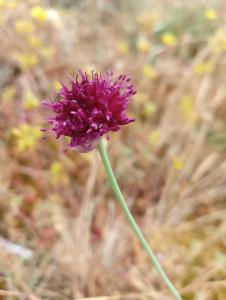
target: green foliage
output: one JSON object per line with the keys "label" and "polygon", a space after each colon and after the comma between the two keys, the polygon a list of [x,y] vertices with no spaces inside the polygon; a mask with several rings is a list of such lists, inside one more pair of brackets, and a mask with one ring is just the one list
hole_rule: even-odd
{"label": "green foliage", "polygon": [[207,140],[216,150],[221,151],[226,149],[226,131],[218,131],[210,130],[207,136]]}
{"label": "green foliage", "polygon": [[212,22],[204,15],[204,10],[201,6],[199,9],[191,9],[185,8],[174,8],[170,11],[162,18],[160,22],[156,24],[155,31],[154,29],[155,39],[159,42],[161,35],[167,32],[170,32],[174,34],[179,38],[186,34],[190,34],[193,38],[200,39],[205,38],[212,34],[216,30],[217,26],[216,22]]}

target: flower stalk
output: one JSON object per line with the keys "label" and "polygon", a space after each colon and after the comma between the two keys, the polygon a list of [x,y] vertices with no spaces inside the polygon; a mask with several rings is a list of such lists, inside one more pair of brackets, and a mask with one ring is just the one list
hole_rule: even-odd
{"label": "flower stalk", "polygon": [[132,229],[136,235],[155,268],[163,281],[167,286],[174,296],[176,300],[183,300],[179,293],[170,280],[164,271],[154,253],[145,238],[137,224],[128,207],[121,191],[118,184],[111,166],[105,147],[102,139],[100,139],[98,146],[99,153],[105,168],[109,181],[112,188],[116,197],[117,201],[122,209]]}

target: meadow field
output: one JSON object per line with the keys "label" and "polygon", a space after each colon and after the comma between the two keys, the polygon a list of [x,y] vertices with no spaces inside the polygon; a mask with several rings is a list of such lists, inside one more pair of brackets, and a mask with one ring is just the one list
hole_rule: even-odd
{"label": "meadow field", "polygon": [[126,200],[136,220],[169,277],[180,292],[184,300],[226,300],[226,294],[226,3],[222,0],[209,1],[156,0],[0,0],[0,222],[0,299],[45,300],[174,300],[138,242],[114,197],[97,151],[82,153],[72,150],[64,151],[68,142],[65,138],[56,139],[52,133],[44,140],[45,134],[39,130],[46,126],[47,111],[40,101],[56,99],[60,86],[59,80],[68,83],[68,78],[74,78],[78,69],[82,69],[90,76],[92,69],[101,72],[112,70],[116,79],[122,72],[131,77],[136,93],[129,105],[129,115],[137,120],[119,132],[110,134],[110,140],[105,142],[117,178]]}

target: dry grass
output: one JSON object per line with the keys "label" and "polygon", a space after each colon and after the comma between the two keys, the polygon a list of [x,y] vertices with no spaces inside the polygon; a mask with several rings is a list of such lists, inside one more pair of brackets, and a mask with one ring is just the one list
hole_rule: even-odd
{"label": "dry grass", "polygon": [[[226,226],[226,161],[226,89],[225,85],[226,61],[225,1],[197,1],[186,4],[181,1],[85,1],[62,1],[47,11],[47,20],[41,21],[41,12],[35,20],[30,13],[35,1],[16,1],[16,7],[9,1],[0,8],[1,31],[0,36],[1,45],[0,56],[1,71],[0,82],[1,91],[0,100],[0,235],[3,239],[0,245],[0,299],[58,299],[121,300],[144,299],[163,300],[172,299],[148,260],[125,220],[106,181],[106,176],[95,151],[85,154],[70,152],[63,154],[65,142],[50,138],[47,142],[39,139],[37,143],[34,131],[18,136],[13,129],[24,123],[39,127],[43,127],[43,110],[37,103],[37,99],[55,96],[56,80],[75,74],[76,68],[105,70],[111,68],[115,73],[126,72],[132,76],[138,93],[130,107],[130,114],[136,116],[136,123],[122,130],[120,134],[112,135],[108,148],[117,177],[130,207],[163,266],[186,300],[222,300],[226,298],[226,244],[225,240]],[[15,253],[15,244],[33,250],[32,258],[24,259],[23,247]],[[167,45],[162,42],[163,33],[173,31],[176,36],[176,43],[169,37]],[[208,19],[204,14],[206,8],[215,8],[217,13],[216,19]],[[35,141],[27,146],[26,137]]]}

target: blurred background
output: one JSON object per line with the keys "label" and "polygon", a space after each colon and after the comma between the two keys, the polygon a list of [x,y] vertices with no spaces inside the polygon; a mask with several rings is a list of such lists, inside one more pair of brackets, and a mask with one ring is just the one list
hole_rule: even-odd
{"label": "blurred background", "polygon": [[226,79],[226,5],[224,0],[207,1],[121,0],[51,0],[47,1],[29,0],[0,0],[0,248],[0,299],[56,300],[83,299],[143,299],[166,300],[172,299],[130,229],[115,200],[96,151],[85,154],[70,151],[64,153],[66,142],[62,139],[56,141],[54,137],[43,141],[40,130],[44,125],[45,111],[39,102],[44,99],[54,99],[59,86],[58,80],[67,81],[68,76],[75,76],[77,68],[81,68],[89,74],[92,70],[105,71],[111,69],[115,74],[126,73],[132,77],[137,93],[130,104],[129,115],[135,116],[136,122],[111,135],[108,151],[119,182],[129,206],[164,268],[183,296],[183,300],[226,300]]}

